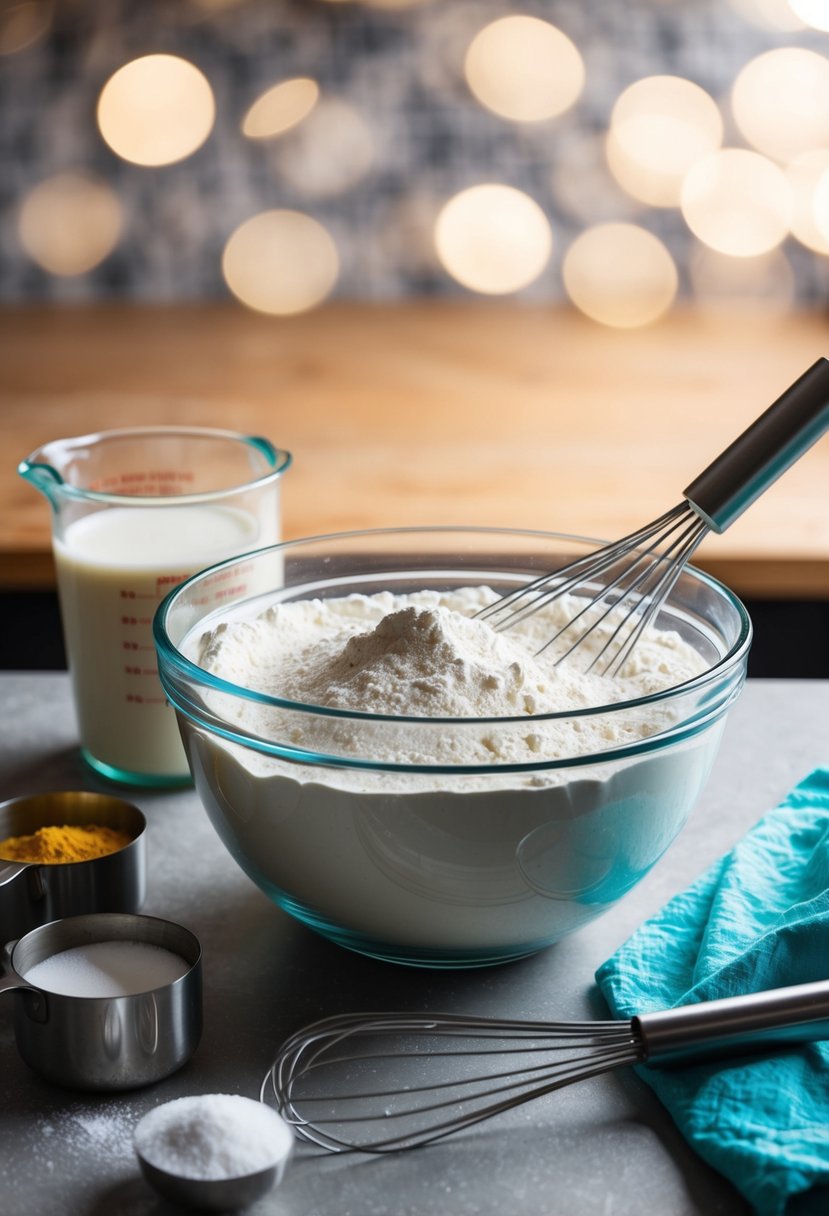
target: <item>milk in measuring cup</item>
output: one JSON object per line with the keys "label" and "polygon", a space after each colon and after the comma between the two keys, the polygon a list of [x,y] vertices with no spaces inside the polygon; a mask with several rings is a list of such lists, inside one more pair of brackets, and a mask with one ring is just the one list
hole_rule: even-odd
{"label": "milk in measuring cup", "polygon": [[86,516],[68,525],[63,536],[53,538],[63,628],[81,738],[86,755],[97,766],[152,778],[188,778],[189,771],[173,711],[167,702],[157,674],[152,623],[157,606],[170,589],[192,574],[228,557],[277,540],[274,534],[263,535],[257,519],[238,508],[209,504],[143,507],[112,507]]}

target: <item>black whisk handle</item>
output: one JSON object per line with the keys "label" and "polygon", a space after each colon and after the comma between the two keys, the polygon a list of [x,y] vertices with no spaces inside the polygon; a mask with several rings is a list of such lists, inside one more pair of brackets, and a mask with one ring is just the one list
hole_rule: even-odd
{"label": "black whisk handle", "polygon": [[643,1062],[657,1064],[685,1063],[725,1055],[737,1055],[763,1049],[776,1044],[811,1042],[829,1038],[829,981],[822,981],[678,1007],[670,1010],[640,1015],[632,1020],[634,1035],[640,1039]]}
{"label": "black whisk handle", "polygon": [[684,496],[714,531],[721,533],[809,448],[829,429],[829,360],[821,357],[684,490]]}

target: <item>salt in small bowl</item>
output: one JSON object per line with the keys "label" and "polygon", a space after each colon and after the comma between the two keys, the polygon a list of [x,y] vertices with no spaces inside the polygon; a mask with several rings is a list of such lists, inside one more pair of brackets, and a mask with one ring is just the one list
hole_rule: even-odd
{"label": "salt in small bowl", "polygon": [[[149,1184],[163,1197],[182,1206],[205,1211],[228,1212],[248,1207],[280,1183],[293,1148],[294,1138],[290,1127],[273,1109],[260,1102],[237,1095],[213,1094],[175,1099],[153,1109],[140,1120],[135,1130],[134,1147],[142,1173]],[[244,1123],[243,1141],[248,1164],[261,1160],[261,1166],[245,1173],[231,1174],[232,1161],[222,1158],[233,1138],[240,1135],[240,1123]]]}

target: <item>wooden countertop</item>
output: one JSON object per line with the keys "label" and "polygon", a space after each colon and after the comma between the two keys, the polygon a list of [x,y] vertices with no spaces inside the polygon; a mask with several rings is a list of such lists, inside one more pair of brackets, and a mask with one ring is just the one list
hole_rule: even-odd
{"label": "wooden countertop", "polygon": [[[352,528],[435,523],[537,528],[604,537],[620,535],[678,502],[683,487],[818,356],[829,352],[829,319],[814,313],[770,321],[707,318],[679,313],[649,330],[624,332],[603,329],[565,308],[474,301],[360,305],[337,304],[293,319],[269,319],[230,304],[164,308],[115,305],[0,311],[0,407],[4,437],[0,484],[0,589],[53,587],[49,512],[44,499],[15,474],[16,462],[49,439],[116,427],[157,423],[223,426],[264,435],[293,453],[295,462],[283,484],[284,536],[290,538]],[[697,560],[743,595],[788,598],[829,597],[829,437],[820,442],[723,536],[707,538]]]}

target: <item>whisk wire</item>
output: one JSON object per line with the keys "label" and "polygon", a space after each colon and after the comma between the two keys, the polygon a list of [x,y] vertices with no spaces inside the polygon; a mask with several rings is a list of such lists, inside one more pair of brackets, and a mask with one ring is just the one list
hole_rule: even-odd
{"label": "whisk wire", "polygon": [[[783,1048],[829,1039],[829,980],[823,980],[641,1013],[628,1021],[536,1022],[447,1014],[350,1014],[325,1019],[298,1031],[285,1042],[262,1082],[259,1099],[266,1101],[270,1090],[282,1115],[293,1126],[299,1138],[333,1152],[356,1151],[383,1153],[425,1145],[571,1084],[632,1064],[675,1064]],[[369,1087],[359,1084],[363,1070],[380,1075]]]}
{"label": "whisk wire", "polygon": [[[671,522],[688,504],[681,503],[655,520],[620,539],[572,561],[554,571],[545,573],[504,595],[475,614],[477,619],[488,620],[505,615],[492,625],[498,631],[513,626],[536,612],[547,603],[575,589],[585,582],[584,574],[597,575],[614,563],[622,553],[638,548]],[[512,606],[520,602],[520,606],[508,611]]]}
{"label": "whisk wire", "polygon": [[[688,552],[690,539],[699,537],[693,546],[695,548],[705,531],[705,524],[695,515],[689,522],[686,511],[677,514],[670,527],[664,530],[648,548],[637,552],[633,561],[618,572],[617,576],[602,586],[601,595],[591,599],[553,635],[536,653],[541,654],[571,629],[583,617],[598,605],[599,598],[606,602],[603,611],[593,615],[588,632],[594,631],[612,612],[618,614],[620,604],[626,599],[630,599],[630,605],[591,662],[586,670],[590,671],[596,666],[630,620],[646,606],[646,624],[663,600],[662,587],[676,570],[670,559],[675,556],[684,564],[693,549]],[[618,565],[621,557],[626,557],[629,550],[620,543],[611,547],[612,555],[601,569]],[[584,634],[577,638],[556,660],[556,665],[566,659],[584,640]],[[652,555],[659,552],[659,546],[681,527],[682,531],[658,557],[662,565],[652,559]],[[606,673],[621,665],[620,650],[605,669]],[[660,577],[654,585],[648,587],[649,580],[653,581],[654,571],[661,571]],[[609,594],[621,587],[619,594],[615,599]],[[643,567],[634,579],[634,574],[639,566]]]}
{"label": "whisk wire", "polygon": [[570,658],[606,620],[611,630],[584,669],[610,675],[618,671],[661,606],[688,561],[710,527],[686,499],[650,523],[624,537],[504,595],[477,613],[478,619],[489,620],[496,632],[512,628],[567,594],[583,602],[535,653],[539,655],[564,638],[566,646],[556,657],[554,666]]}
{"label": "whisk wire", "polygon": [[[441,1016],[440,1020],[399,1014],[375,1019],[348,1015],[316,1024],[287,1040],[262,1084],[262,1094],[270,1085],[281,1113],[302,1138],[332,1151],[358,1150],[381,1153],[424,1145],[581,1079],[639,1060],[642,1050],[630,1022],[514,1024]],[[437,1070],[438,1080],[354,1089],[352,1067],[410,1059],[418,1069]],[[363,1044],[408,1032],[419,1034],[417,1051],[364,1049]],[[494,1063],[469,1075],[445,1076],[447,1060],[467,1058],[480,1062],[491,1056]],[[434,1048],[434,1037],[455,1039],[458,1046]],[[313,1073],[328,1079],[326,1093],[315,1088]],[[531,1057],[517,1066],[514,1057]],[[355,1050],[342,1050],[354,1040]]]}
{"label": "whisk wire", "polygon": [[[642,596],[632,612],[640,618],[604,669],[604,674],[612,675],[619,672],[646,629],[659,611],[688,562],[708,531],[707,525],[700,518],[692,521],[664,557],[670,559],[660,570],[660,576],[655,585]],[[610,642],[604,645],[591,666],[604,654]],[[630,613],[613,634],[614,639],[624,623],[630,620]]]}

